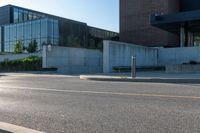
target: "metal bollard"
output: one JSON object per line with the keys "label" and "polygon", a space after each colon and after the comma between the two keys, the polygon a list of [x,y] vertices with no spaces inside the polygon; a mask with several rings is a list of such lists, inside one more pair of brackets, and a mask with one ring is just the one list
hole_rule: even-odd
{"label": "metal bollard", "polygon": [[131,78],[134,78],[132,79],[136,78],[136,57],[132,56],[131,61]]}

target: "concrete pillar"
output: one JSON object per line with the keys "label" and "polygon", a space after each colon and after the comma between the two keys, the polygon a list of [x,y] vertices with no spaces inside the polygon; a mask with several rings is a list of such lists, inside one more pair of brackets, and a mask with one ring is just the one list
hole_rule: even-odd
{"label": "concrete pillar", "polygon": [[187,43],[187,47],[191,47],[191,32],[188,32],[187,37],[188,38]]}
{"label": "concrete pillar", "polygon": [[112,71],[112,68],[110,68],[110,62],[111,64],[110,60],[110,56],[109,58],[110,54],[110,41],[108,41],[104,40],[103,43],[103,73],[108,73]]}
{"label": "concrete pillar", "polygon": [[184,25],[181,25],[180,32],[180,47],[184,47],[185,45],[185,39],[186,41],[185,34],[185,30]]}
{"label": "concrete pillar", "polygon": [[42,66],[43,68],[47,68],[47,46],[45,45],[43,45],[43,47],[42,51],[43,49],[42,54]]}

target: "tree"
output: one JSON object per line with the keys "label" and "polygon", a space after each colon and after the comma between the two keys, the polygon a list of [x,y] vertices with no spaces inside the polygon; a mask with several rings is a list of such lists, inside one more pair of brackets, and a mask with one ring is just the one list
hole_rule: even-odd
{"label": "tree", "polygon": [[23,51],[23,45],[21,41],[17,41],[14,49],[14,53],[22,53]]}
{"label": "tree", "polygon": [[30,42],[28,48],[27,46],[27,50],[29,53],[33,53],[37,51],[37,44],[36,40],[34,40]]}

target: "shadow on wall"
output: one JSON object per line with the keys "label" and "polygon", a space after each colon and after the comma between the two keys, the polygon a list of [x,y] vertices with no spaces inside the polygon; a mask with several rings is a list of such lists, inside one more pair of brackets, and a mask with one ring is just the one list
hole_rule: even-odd
{"label": "shadow on wall", "polygon": [[99,50],[95,50],[80,48],[74,48],[66,47],[54,46],[50,49],[46,46],[43,47],[43,68],[58,68],[58,73],[71,74],[80,74],[103,73],[101,72],[108,73],[113,72],[113,68],[119,66],[131,66],[131,57],[134,56],[136,57],[136,68],[145,68],[152,67],[156,68],[168,65],[184,64],[182,63],[188,62],[192,60],[196,61],[200,61],[200,57],[199,50],[200,52],[200,47],[180,48],[157,48],[147,47],[131,44],[119,42],[111,41],[104,41],[103,52]]}
{"label": "shadow on wall", "polygon": [[43,68],[51,68],[53,67],[58,68],[58,73],[71,74],[76,74],[95,73],[102,73],[103,71],[103,66],[102,68],[103,60],[103,55],[101,51],[99,50],[95,50],[80,48],[63,47],[57,46],[52,46],[50,50],[49,51],[47,46],[44,46],[43,49]]}
{"label": "shadow on wall", "polygon": [[137,68],[154,67],[154,68],[169,65],[177,65],[192,61],[200,61],[200,57],[199,50],[200,52],[200,47],[193,47],[173,48],[157,48],[147,47],[131,44],[119,42],[111,41],[104,41],[103,60],[103,71],[104,73],[108,73],[113,72],[113,68],[117,66],[131,66],[131,57],[134,56],[136,57],[136,64]]}

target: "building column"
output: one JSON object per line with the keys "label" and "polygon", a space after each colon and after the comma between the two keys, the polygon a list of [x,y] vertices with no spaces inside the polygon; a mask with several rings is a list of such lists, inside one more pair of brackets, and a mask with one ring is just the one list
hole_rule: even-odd
{"label": "building column", "polygon": [[194,44],[194,33],[191,33],[191,45],[193,48]]}
{"label": "building column", "polygon": [[180,47],[184,47],[185,45],[185,39],[186,41],[185,34],[185,28],[183,24],[182,23],[180,30]]}
{"label": "building column", "polygon": [[194,43],[193,40],[193,33],[192,32],[188,32],[188,45],[186,46],[191,47],[195,45],[192,43]]}
{"label": "building column", "polygon": [[187,37],[188,38],[187,43],[187,47],[190,47],[191,45],[191,32],[188,32]]}
{"label": "building column", "polygon": [[4,41],[4,27],[2,25],[1,29],[0,33],[1,31],[1,52],[2,52],[6,51],[4,49],[5,46]]}

